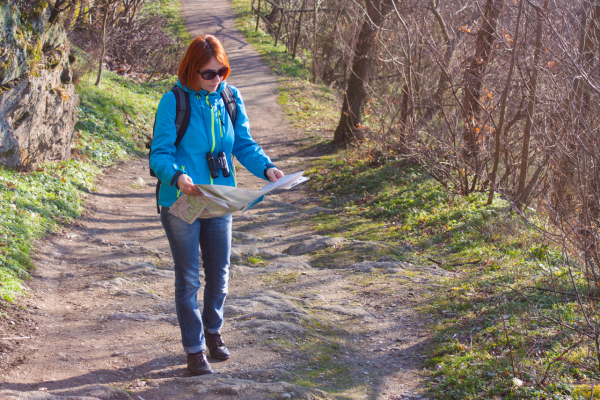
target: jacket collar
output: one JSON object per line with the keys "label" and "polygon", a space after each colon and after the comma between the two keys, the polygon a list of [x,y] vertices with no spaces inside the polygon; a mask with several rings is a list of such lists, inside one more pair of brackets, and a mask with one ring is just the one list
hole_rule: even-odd
{"label": "jacket collar", "polygon": [[181,87],[185,92],[192,94],[204,96],[211,95],[215,94],[219,96],[221,95],[221,93],[227,85],[226,81],[222,81],[218,87],[217,88],[215,92],[210,92],[210,93],[205,90],[195,91],[192,89],[182,85],[178,78],[177,85],[177,86]]}

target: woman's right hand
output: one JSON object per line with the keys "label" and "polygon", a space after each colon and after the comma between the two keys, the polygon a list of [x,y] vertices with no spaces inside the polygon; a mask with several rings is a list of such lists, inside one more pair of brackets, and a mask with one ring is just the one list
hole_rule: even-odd
{"label": "woman's right hand", "polygon": [[177,186],[182,193],[191,196],[201,196],[203,195],[201,191],[193,182],[191,178],[187,174],[182,174],[177,181]]}

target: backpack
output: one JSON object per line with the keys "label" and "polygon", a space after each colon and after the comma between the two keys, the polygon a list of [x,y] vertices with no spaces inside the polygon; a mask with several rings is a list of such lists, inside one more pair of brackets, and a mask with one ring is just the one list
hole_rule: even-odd
{"label": "backpack", "polygon": [[[174,144],[176,148],[179,145],[185,134],[189,124],[191,112],[189,95],[181,88],[176,85],[170,90],[174,93],[176,100],[176,113],[175,122],[177,134],[176,140]],[[237,114],[237,105],[235,97],[232,90],[228,85],[221,91],[221,96],[224,102],[227,111],[234,127],[235,125]],[[155,196],[156,196],[157,213],[160,214],[160,207],[158,204],[161,182],[158,178],[157,180]],[[146,149],[148,149],[148,154],[150,155],[152,140],[151,138],[146,144]],[[157,177],[154,171],[150,167],[150,176]],[[153,129],[154,130],[156,122],[156,117],[155,119]]]}

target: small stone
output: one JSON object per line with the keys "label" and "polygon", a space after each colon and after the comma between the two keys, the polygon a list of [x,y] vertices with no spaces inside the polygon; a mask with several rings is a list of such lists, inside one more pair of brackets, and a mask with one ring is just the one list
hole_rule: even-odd
{"label": "small stone", "polygon": [[143,178],[139,177],[138,177],[134,180],[133,180],[132,184],[141,187],[145,187],[146,185],[146,184]]}
{"label": "small stone", "polygon": [[291,399],[292,397],[290,393],[282,393],[281,396],[282,399]]}
{"label": "small stone", "polygon": [[513,387],[518,387],[522,386],[524,382],[518,378],[517,379],[516,377],[512,379]]}

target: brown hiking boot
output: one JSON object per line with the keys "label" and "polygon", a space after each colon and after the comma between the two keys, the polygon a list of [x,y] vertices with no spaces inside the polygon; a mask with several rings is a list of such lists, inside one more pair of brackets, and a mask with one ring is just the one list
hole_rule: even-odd
{"label": "brown hiking boot", "polygon": [[193,354],[187,354],[187,368],[189,372],[193,375],[197,375],[212,374],[213,372],[208,362],[204,351]]}
{"label": "brown hiking boot", "polygon": [[206,345],[208,347],[209,353],[211,357],[216,359],[225,360],[230,358],[230,354],[222,339],[220,332],[217,332],[212,334],[204,330]]}

